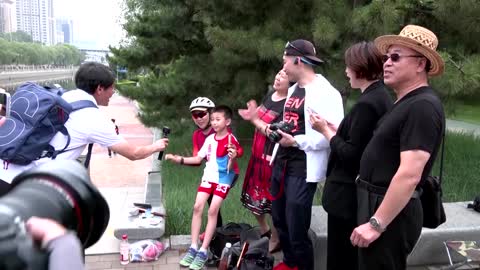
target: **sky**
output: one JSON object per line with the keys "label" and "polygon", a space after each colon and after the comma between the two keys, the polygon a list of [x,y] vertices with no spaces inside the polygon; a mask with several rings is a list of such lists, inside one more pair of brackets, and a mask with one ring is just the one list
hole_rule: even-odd
{"label": "sky", "polygon": [[121,11],[123,0],[54,0],[54,17],[69,18],[73,20],[73,33],[74,45],[83,49],[108,49],[108,45],[116,46],[124,35],[120,23],[122,19],[121,15]]}

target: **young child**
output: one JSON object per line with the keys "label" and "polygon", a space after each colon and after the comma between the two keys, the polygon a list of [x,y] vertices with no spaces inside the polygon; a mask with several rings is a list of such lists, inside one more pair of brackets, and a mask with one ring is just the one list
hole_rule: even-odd
{"label": "young child", "polygon": [[[209,136],[196,156],[190,157],[185,157],[169,154],[165,156],[166,160],[170,160],[178,164],[196,164],[200,162],[205,158],[207,159],[201,183],[198,189],[193,211],[191,229],[191,233],[192,243],[186,254],[180,261],[181,266],[188,267],[193,270],[199,270],[203,268],[208,258],[207,250],[216,228],[217,216],[220,207],[223,201],[226,197],[234,181],[238,175],[238,166],[236,162],[236,158],[241,156],[243,150],[237,140],[227,127],[231,124],[232,110],[226,106],[218,106],[213,109],[210,118],[211,125],[215,132]],[[204,240],[200,249],[198,249],[198,241],[202,219],[202,215],[204,207],[211,193],[214,195],[208,211],[208,217]]]}

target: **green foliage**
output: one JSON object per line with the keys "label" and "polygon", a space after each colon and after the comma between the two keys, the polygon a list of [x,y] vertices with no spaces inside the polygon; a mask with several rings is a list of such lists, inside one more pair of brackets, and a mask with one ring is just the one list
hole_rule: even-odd
{"label": "green foliage", "polygon": [[112,49],[113,55],[108,59],[112,65],[127,67],[130,72],[144,75],[139,87],[121,87],[122,94],[138,100],[146,110],[141,119],[146,124],[154,126],[160,116],[164,119],[172,119],[197,96],[209,96],[217,103],[224,103],[236,108],[241,107],[251,98],[259,100],[265,93],[282,64],[282,54],[286,41],[301,38],[313,41],[316,45],[318,54],[326,63],[317,70],[330,80],[334,86],[348,97],[350,88],[344,74],[343,53],[347,47],[360,40],[371,40],[380,35],[397,33],[407,24],[418,24],[433,30],[440,39],[439,50],[446,62],[446,72],[444,76],[432,79],[432,83],[444,99],[478,96],[480,92],[480,62],[478,42],[480,35],[479,24],[480,2],[476,0],[451,1],[447,0],[311,0],[289,1],[285,0],[243,1],[199,0],[126,0],[125,23],[127,38],[122,45]]}
{"label": "green foliage", "polygon": [[72,45],[64,44],[58,44],[54,46],[47,46],[36,43],[10,41],[2,38],[0,38],[0,61],[0,65],[63,65],[61,66],[70,65],[78,65],[85,59],[85,55]]}
{"label": "green foliage", "polygon": [[15,31],[17,32],[5,33],[0,33],[0,38],[2,38],[6,40],[18,42],[33,42],[32,36],[27,33],[22,31]]}
{"label": "green foliage", "polygon": [[[480,138],[469,134],[465,134],[450,132],[448,132],[445,141],[444,168],[443,176],[444,178],[442,183],[444,200],[449,202],[460,201],[468,201],[477,196],[480,189],[480,181],[478,181],[478,175],[480,175],[480,168],[478,165],[478,160],[480,160]],[[436,166],[432,171],[432,175],[438,175],[439,169],[440,153],[436,162]]]}

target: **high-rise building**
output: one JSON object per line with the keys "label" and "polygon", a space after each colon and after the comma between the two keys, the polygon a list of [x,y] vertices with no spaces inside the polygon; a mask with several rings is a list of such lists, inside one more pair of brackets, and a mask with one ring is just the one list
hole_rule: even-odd
{"label": "high-rise building", "polygon": [[0,33],[6,33],[18,31],[17,30],[16,14],[15,9],[15,1],[13,0],[0,0]]}
{"label": "high-rise building", "polygon": [[[56,18],[56,24],[57,38],[56,42],[59,43],[73,44],[73,22],[71,19],[65,18]],[[58,39],[61,35],[63,39]]]}
{"label": "high-rise building", "polygon": [[16,0],[16,9],[17,29],[25,32],[31,35],[32,39],[50,45],[54,44],[56,31],[55,30],[55,25],[53,15],[53,0]]}

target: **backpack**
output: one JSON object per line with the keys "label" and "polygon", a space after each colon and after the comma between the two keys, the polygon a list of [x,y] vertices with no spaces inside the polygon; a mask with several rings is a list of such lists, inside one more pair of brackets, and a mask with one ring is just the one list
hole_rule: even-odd
{"label": "backpack", "polygon": [[[11,99],[11,112],[10,117],[0,130],[0,159],[10,163],[21,165],[26,165],[35,160],[45,157],[55,159],[58,154],[66,151],[71,139],[65,126],[64,125],[68,119],[71,112],[81,109],[91,107],[97,108],[94,102],[87,100],[82,100],[70,103],[64,100],[61,96],[64,92],[62,90],[46,88],[34,83],[28,82],[19,87],[13,95]],[[49,143],[57,132],[60,132],[68,137],[67,142],[64,148],[60,150],[56,150]]]}
{"label": "backpack", "polygon": [[227,243],[231,243],[232,245],[240,241],[240,236],[242,232],[251,229],[252,227],[251,225],[243,223],[235,223],[231,222],[216,229],[215,233],[210,243],[209,247],[212,257],[209,261],[208,265],[215,265],[219,262],[223,249]]}
{"label": "backpack", "polygon": [[476,196],[474,199],[472,204],[468,204],[467,208],[470,208],[478,212],[480,212],[480,196]]}
{"label": "backpack", "polygon": [[[231,261],[230,262],[229,269],[242,270],[269,270],[273,269],[274,262],[274,258],[269,252],[269,237],[261,237],[259,228],[253,228],[249,230],[242,231],[241,236],[241,241],[235,244],[232,249]],[[245,244],[245,253],[241,255],[241,253]],[[242,261],[238,262],[239,258]],[[237,265],[239,266],[237,269]]]}

